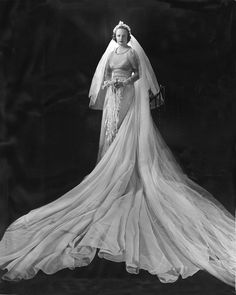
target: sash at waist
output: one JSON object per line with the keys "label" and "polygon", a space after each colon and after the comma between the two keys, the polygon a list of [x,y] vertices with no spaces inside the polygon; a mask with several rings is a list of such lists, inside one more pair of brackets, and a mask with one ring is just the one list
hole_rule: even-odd
{"label": "sash at waist", "polygon": [[124,78],[126,79],[130,77],[131,75],[131,73],[126,71],[119,70],[115,70],[112,72],[112,76],[113,80],[115,78]]}

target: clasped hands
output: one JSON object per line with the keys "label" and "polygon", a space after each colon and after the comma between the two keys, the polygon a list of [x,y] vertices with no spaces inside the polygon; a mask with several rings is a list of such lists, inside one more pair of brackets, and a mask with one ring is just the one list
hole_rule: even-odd
{"label": "clasped hands", "polygon": [[115,80],[108,80],[104,81],[102,88],[104,89],[105,88],[111,86],[115,88],[116,89],[118,89],[127,85],[128,83],[125,81],[120,81],[117,79]]}

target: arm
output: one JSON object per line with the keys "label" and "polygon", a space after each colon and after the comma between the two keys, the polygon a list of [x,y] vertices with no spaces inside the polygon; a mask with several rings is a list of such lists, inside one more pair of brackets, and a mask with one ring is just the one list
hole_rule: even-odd
{"label": "arm", "polygon": [[130,50],[129,59],[130,63],[132,67],[133,72],[131,76],[122,83],[125,85],[132,84],[138,80],[140,78],[139,67],[140,64],[138,56],[134,49],[132,49]]}
{"label": "arm", "polygon": [[107,60],[107,61],[104,74],[104,80],[102,88],[104,89],[105,88],[111,85],[111,81],[112,71],[110,65],[110,58],[111,54],[108,59]]}
{"label": "arm", "polygon": [[112,80],[111,79],[111,75],[112,73],[109,62],[109,58],[108,60],[105,68],[104,81]]}
{"label": "arm", "polygon": [[132,77],[130,77],[123,82],[124,86],[131,84],[132,84],[138,80],[139,78],[139,71],[137,70],[135,70],[131,76]]}

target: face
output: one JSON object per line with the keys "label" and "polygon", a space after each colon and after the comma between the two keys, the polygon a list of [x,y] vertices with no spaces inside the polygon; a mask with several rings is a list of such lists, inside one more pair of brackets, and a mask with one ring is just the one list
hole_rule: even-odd
{"label": "face", "polygon": [[127,45],[128,41],[127,43],[128,37],[128,33],[126,29],[120,28],[118,30],[117,28],[116,35],[116,39],[118,44],[123,46]]}

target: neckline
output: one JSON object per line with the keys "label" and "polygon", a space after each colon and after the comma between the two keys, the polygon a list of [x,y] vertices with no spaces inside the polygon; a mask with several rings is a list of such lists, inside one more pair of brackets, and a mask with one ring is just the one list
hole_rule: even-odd
{"label": "neckline", "polygon": [[132,47],[128,47],[128,49],[123,52],[119,53],[117,52],[118,46],[115,50],[115,52],[117,55],[121,55],[127,53],[131,48]]}

